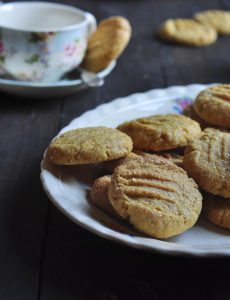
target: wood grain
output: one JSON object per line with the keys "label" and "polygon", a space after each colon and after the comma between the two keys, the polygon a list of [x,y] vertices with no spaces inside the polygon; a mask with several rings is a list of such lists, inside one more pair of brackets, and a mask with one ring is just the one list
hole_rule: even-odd
{"label": "wood grain", "polygon": [[133,93],[172,85],[196,83],[230,82],[230,37],[220,37],[217,43],[211,46],[202,48],[192,48],[165,43],[157,38],[156,33],[161,22],[170,17],[189,17],[197,11],[211,8],[230,9],[229,0],[195,0],[191,1],[173,0],[69,0],[64,2],[92,12],[98,20],[114,15],[122,15],[130,19],[133,29],[131,42],[119,60],[115,69],[107,78],[104,87],[89,90],[66,97],[50,100],[19,99],[4,94],[0,94],[0,236],[0,300],[65,300],[80,299],[84,300],[151,299],[155,300],[174,299],[229,299],[230,292],[228,278],[230,264],[228,259],[204,259],[173,257],[139,251],[100,238],[86,231],[74,224],[58,211],[49,201],[43,190],[39,179],[40,163],[45,148],[62,127],[84,112],[110,100]]}

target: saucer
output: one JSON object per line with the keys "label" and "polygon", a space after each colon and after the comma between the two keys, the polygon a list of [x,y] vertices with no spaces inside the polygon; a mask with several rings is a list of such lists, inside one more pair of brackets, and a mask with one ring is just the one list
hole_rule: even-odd
{"label": "saucer", "polygon": [[85,89],[91,87],[98,87],[104,85],[104,78],[109,75],[116,65],[116,61],[113,61],[107,68],[100,72],[96,74],[91,73],[84,70],[80,69],[75,70],[68,74],[62,79],[58,81],[54,82],[39,82],[21,81],[12,79],[4,78],[0,78],[0,91],[25,98],[44,99],[57,97],[61,96],[65,96]]}

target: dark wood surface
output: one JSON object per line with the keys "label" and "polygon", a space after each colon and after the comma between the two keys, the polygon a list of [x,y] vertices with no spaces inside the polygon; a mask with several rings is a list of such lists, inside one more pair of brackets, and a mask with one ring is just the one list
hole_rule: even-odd
{"label": "dark wood surface", "polygon": [[44,150],[59,130],[73,119],[87,110],[118,97],[155,88],[165,87],[171,85],[197,83],[230,82],[230,37],[220,37],[217,43],[209,47],[193,48],[168,44],[157,39],[155,35],[159,24],[167,18],[176,17],[188,17],[197,11],[211,8],[230,9],[230,0],[195,0],[191,1],[179,0],[119,0],[115,1],[105,0],[69,0],[64,2],[92,12],[98,20],[114,15],[123,15],[129,19],[133,28],[133,34],[131,42],[112,73],[108,77],[103,87],[89,90],[66,97],[48,100],[21,99],[0,93],[0,268],[0,300],[51,300],[94,299],[98,300],[143,299],[149,300],[176,299],[230,299],[229,277],[230,259],[175,257],[149,253],[116,244],[92,234],[71,222],[52,205],[43,191],[40,181],[40,163]]}

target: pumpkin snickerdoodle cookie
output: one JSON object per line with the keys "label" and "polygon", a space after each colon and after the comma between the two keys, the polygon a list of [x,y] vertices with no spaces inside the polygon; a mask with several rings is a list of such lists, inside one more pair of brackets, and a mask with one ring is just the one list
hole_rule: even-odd
{"label": "pumpkin snickerdoodle cookie", "polygon": [[225,228],[230,229],[230,198],[225,198],[207,193],[204,194],[203,208],[203,212],[207,219],[208,219],[214,224]]}
{"label": "pumpkin snickerdoodle cookie", "polygon": [[211,26],[220,34],[230,34],[230,13],[229,11],[219,10],[206,10],[208,11],[199,12],[194,15],[194,18],[198,21],[204,24],[210,25]]}
{"label": "pumpkin snickerdoodle cookie", "polygon": [[111,62],[119,57],[126,47],[130,39],[131,35],[131,27],[129,21],[123,17],[119,16],[115,16],[104,20],[100,22],[96,30],[89,39],[86,54],[82,64],[83,68],[89,71],[94,72],[98,72],[106,68]]}
{"label": "pumpkin snickerdoodle cookie", "polygon": [[230,84],[219,84],[221,85],[216,85],[208,88],[198,94],[193,105],[196,113],[205,121],[211,124],[225,128],[230,128]]}
{"label": "pumpkin snickerdoodle cookie", "polygon": [[59,136],[51,142],[47,150],[46,155],[50,162],[57,164],[70,165],[90,163],[97,163],[103,161],[110,160],[126,156],[132,151],[132,141],[130,137],[118,130],[113,128],[101,127],[87,127],[85,128],[80,128],[69,131]]}
{"label": "pumpkin snickerdoodle cookie", "polygon": [[186,230],[195,224],[200,213],[202,204],[202,197],[198,190],[195,181],[188,177],[185,171],[168,160],[157,156],[152,155],[151,157],[147,156],[140,156],[128,160],[124,163],[116,168],[112,176],[111,182],[109,186],[109,200],[116,211],[122,218],[127,220],[138,230],[156,238],[166,238],[180,233]]}
{"label": "pumpkin snickerdoodle cookie", "polygon": [[212,27],[205,24],[202,24],[192,19],[169,19],[162,24],[159,31],[159,35],[162,39],[173,42],[189,45],[198,46],[202,46],[209,45],[215,42],[217,38],[217,34],[216,30]]}
{"label": "pumpkin snickerdoodle cookie", "polygon": [[192,139],[201,137],[201,132],[200,125],[195,121],[187,117],[182,115],[170,114],[165,115],[155,115],[126,122],[118,126],[118,129],[125,133],[131,137],[133,141],[134,149],[149,151],[158,151],[174,149],[176,148],[185,146]]}
{"label": "pumpkin snickerdoodle cookie", "polygon": [[230,197],[230,134],[225,132],[220,131],[215,129],[205,129],[202,137],[198,140],[194,140],[189,143],[185,150],[184,161],[184,168],[188,173],[197,183],[200,187],[207,191],[216,195],[219,195],[227,198]]}

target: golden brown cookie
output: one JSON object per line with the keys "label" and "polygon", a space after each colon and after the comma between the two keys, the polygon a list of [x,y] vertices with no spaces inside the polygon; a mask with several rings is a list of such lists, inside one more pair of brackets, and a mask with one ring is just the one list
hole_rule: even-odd
{"label": "golden brown cookie", "polygon": [[90,194],[90,198],[93,204],[95,205],[110,215],[118,217],[117,213],[115,211],[110,203],[108,195],[108,188],[111,181],[111,177],[110,175],[106,175],[95,180],[91,188]]}
{"label": "golden brown cookie", "polygon": [[125,162],[126,160],[137,156],[138,155],[133,152],[131,152],[131,153],[124,157],[118,159],[107,161],[105,161],[100,164],[100,170],[102,174],[112,174],[115,168]]}
{"label": "golden brown cookie", "polygon": [[80,128],[69,131],[59,136],[54,140],[52,141],[47,150],[46,156],[50,162],[55,164],[70,165],[93,163],[114,159],[126,156],[131,152],[132,148],[132,141],[130,137],[118,130],[113,128],[101,127],[87,127],[85,128]]}
{"label": "golden brown cookie", "polygon": [[224,198],[207,193],[204,194],[203,209],[204,215],[214,224],[225,228],[230,229],[230,198]]}
{"label": "golden brown cookie", "polygon": [[160,152],[157,154],[155,154],[169,160],[178,166],[183,168],[183,155],[175,154],[176,153],[164,152]]}
{"label": "golden brown cookie", "polygon": [[145,156],[149,156],[151,157],[152,155],[162,157],[169,160],[175,164],[180,167],[183,167],[183,155],[175,153],[171,152],[173,151],[163,152],[165,151],[151,153],[138,150],[134,150],[133,153],[135,153],[137,155]]}
{"label": "golden brown cookie", "polygon": [[207,10],[209,11],[205,11],[197,13],[194,16],[195,19],[200,22],[211,26],[220,34],[230,34],[230,13],[229,11],[219,10]]}
{"label": "golden brown cookie", "polygon": [[193,120],[199,123],[201,128],[204,129],[211,126],[211,125],[203,120],[195,111],[193,107],[193,104],[192,104],[187,107],[186,108],[183,112],[184,115],[191,118]]}
{"label": "golden brown cookie", "polygon": [[89,39],[86,54],[82,65],[84,69],[95,73],[100,71],[106,68],[111,62],[119,57],[126,47],[130,39],[131,35],[131,28],[130,24],[128,20],[120,16],[115,16],[104,20],[100,22],[96,30]]}
{"label": "golden brown cookie", "polygon": [[225,128],[230,128],[230,84],[222,84],[213,86],[206,89],[200,93],[195,100],[194,105],[195,112],[205,121],[211,124]]}
{"label": "golden brown cookie", "polygon": [[193,179],[189,178],[184,170],[180,168],[168,160],[157,156],[152,155],[150,156],[141,156],[127,160],[126,162],[116,168],[112,176],[111,183],[109,186],[109,200],[116,211],[122,218],[127,220],[138,230],[156,238],[166,238],[173,236],[182,232],[194,225],[200,213],[202,204],[202,197],[197,188],[197,186]]}
{"label": "golden brown cookie", "polygon": [[219,195],[227,198],[230,197],[230,134],[225,132],[220,131],[215,129],[205,129],[202,137],[198,140],[194,140],[190,142],[186,148],[184,158],[184,168],[188,173],[197,183],[200,187],[207,191],[216,195]]}
{"label": "golden brown cookie", "polygon": [[160,37],[165,40],[178,43],[189,45],[198,46],[202,46],[209,45],[215,42],[217,38],[217,34],[216,30],[212,27],[205,24],[202,24],[192,19],[169,19],[162,24],[159,33]]}
{"label": "golden brown cookie", "polygon": [[199,138],[201,135],[201,130],[199,124],[193,120],[187,117],[182,115],[170,114],[165,115],[155,115],[145,118],[141,118],[124,123],[119,126],[118,125],[118,129],[124,132],[132,138],[133,142],[134,149],[149,151],[157,151],[173,149],[187,145],[188,141],[195,138]]}
{"label": "golden brown cookie", "polygon": [[113,173],[115,168],[120,165],[126,162],[128,159],[133,158],[139,156],[150,156],[154,155],[168,159],[172,162],[176,164],[178,166],[183,167],[183,155],[176,154],[174,153],[166,152],[150,153],[137,150],[136,152],[134,149],[134,152],[132,152],[128,155],[126,157],[114,160],[108,161],[103,162],[101,165],[102,173],[105,174],[111,174]]}

